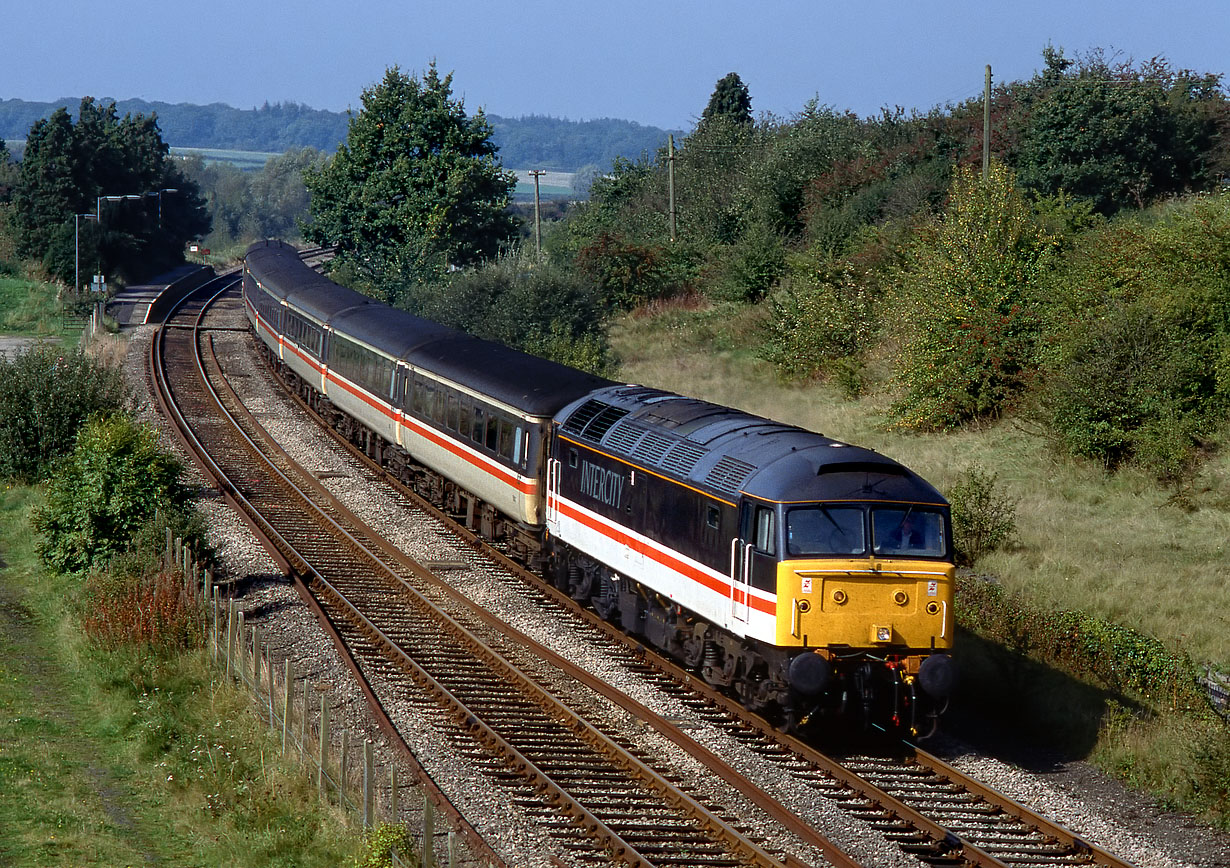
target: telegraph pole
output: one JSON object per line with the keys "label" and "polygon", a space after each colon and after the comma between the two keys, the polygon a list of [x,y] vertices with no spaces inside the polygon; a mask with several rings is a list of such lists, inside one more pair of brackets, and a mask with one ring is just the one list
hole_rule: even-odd
{"label": "telegraph pole", "polygon": [[669,201],[670,235],[671,242],[676,241],[676,217],[675,198],[674,175],[674,163],[675,159],[673,141],[673,134],[668,135],[668,179]]}
{"label": "telegraph pole", "polygon": [[990,111],[992,76],[992,66],[988,64],[985,69],[984,110],[983,153],[983,179],[985,184],[989,178],[990,146]]}
{"label": "telegraph pole", "polygon": [[528,173],[533,177],[534,183],[534,198],[535,230],[536,262],[541,263],[541,234],[540,211],[539,178],[546,172],[542,170],[532,170]]}

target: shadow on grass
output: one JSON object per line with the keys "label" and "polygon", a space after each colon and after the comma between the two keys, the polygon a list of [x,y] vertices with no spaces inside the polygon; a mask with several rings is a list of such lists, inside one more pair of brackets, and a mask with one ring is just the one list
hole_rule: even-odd
{"label": "shadow on grass", "polygon": [[963,630],[958,630],[955,657],[961,676],[960,685],[942,725],[944,731],[1002,759],[1031,770],[1043,771],[1061,762],[1087,758],[1094,749],[1104,717],[1115,710],[1144,711],[1138,703],[1126,696],[1090,685],[1060,671]]}

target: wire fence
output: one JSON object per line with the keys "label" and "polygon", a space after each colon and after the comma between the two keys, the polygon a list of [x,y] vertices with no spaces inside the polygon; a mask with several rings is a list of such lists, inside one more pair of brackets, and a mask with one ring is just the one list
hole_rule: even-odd
{"label": "wire fence", "polygon": [[[389,854],[393,865],[408,868],[458,868],[459,842],[456,831],[436,831],[435,805],[420,787],[399,781],[395,763],[378,763],[374,743],[334,724],[334,699],[326,684],[314,683],[296,672],[291,659],[274,662],[257,626],[244,625],[244,613],[236,600],[223,600],[210,570],[195,565],[187,546],[177,539],[172,542],[168,530],[167,563],[182,566],[185,576],[195,577],[206,598],[206,635],[211,662],[233,683],[247,689],[258,715],[280,742],[283,758],[298,762],[315,781],[320,800],[340,806],[367,830],[381,824],[403,825],[414,843],[412,852]],[[422,818],[412,828],[402,817]]]}

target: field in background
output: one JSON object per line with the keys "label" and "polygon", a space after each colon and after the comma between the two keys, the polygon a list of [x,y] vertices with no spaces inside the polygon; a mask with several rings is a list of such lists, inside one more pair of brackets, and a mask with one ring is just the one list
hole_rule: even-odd
{"label": "field in background", "polygon": [[977,431],[924,435],[888,431],[884,423],[888,399],[882,394],[851,402],[826,385],[788,386],[778,383],[770,367],[746,348],[754,342],[755,323],[720,310],[663,310],[652,316],[625,317],[612,332],[613,345],[623,360],[619,378],[672,390],[740,408],[873,449],[903,462],[944,491],[954,485],[973,461],[997,475],[1006,493],[1017,503],[1018,547],[991,555],[978,565],[980,573],[994,574],[1008,590],[1022,592],[1041,609],[1079,609],[1146,632],[1198,659],[1230,671],[1230,583],[1225,580],[1230,554],[1230,455],[1214,455],[1188,490],[1177,492],[1131,470],[1108,477],[1100,467],[1065,459],[1049,449],[1045,438],[1025,424],[1009,421]]}
{"label": "field in background", "polygon": [[226,163],[246,171],[259,171],[271,158],[281,156],[281,153],[197,148],[170,147],[171,156],[181,157],[200,155],[206,164]]}

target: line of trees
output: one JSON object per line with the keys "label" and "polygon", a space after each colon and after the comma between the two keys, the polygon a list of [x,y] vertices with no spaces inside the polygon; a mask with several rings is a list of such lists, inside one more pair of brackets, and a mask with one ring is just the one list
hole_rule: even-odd
{"label": "line of trees", "polygon": [[720,80],[698,126],[681,144],[673,163],[679,240],[669,239],[667,159],[619,161],[547,240],[552,259],[570,264],[597,284],[606,303],[621,309],[690,292],[716,305],[760,306],[766,326],[762,353],[786,379],[829,379],[853,394],[876,390],[890,397],[894,424],[916,430],[945,430],[1017,414],[1033,419],[1063,448],[1114,467],[1134,461],[1169,479],[1183,479],[1221,430],[1230,400],[1230,197],[1223,191],[1230,174],[1230,104],[1220,76],[1174,69],[1161,58],[1138,64],[1094,52],[1074,59],[1047,47],[1041,71],[1028,81],[1000,84],[991,100],[992,168],[982,177],[982,100],[913,115],[896,109],[866,120],[811,102],[795,118],[752,121],[737,74]]}
{"label": "line of trees", "polygon": [[4,152],[4,169],[0,173],[0,206],[4,206],[17,257],[40,262],[45,273],[69,285],[74,281],[80,260],[82,274],[96,272],[130,281],[146,277],[183,260],[184,243],[209,231],[209,218],[197,187],[169,157],[154,116],[118,116],[114,103],[102,105],[89,97],[82,99],[75,122],[64,108],[32,124],[20,164],[12,165]]}

